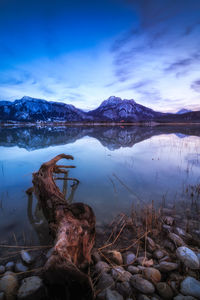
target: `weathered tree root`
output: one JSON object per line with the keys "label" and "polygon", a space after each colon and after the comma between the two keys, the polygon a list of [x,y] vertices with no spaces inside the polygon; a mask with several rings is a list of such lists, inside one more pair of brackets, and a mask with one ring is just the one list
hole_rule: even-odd
{"label": "weathered tree root", "polygon": [[[90,254],[94,244],[95,238],[95,216],[91,208],[87,204],[79,203],[69,204],[65,199],[64,195],[59,189],[55,183],[53,177],[53,173],[61,173],[65,174],[69,171],[65,170],[68,166],[55,165],[61,159],[73,159],[71,155],[60,154],[51,160],[41,165],[39,171],[33,174],[33,183],[34,191],[45,216],[49,223],[49,228],[55,242],[53,250],[44,268],[44,280],[49,288],[48,299],[94,299],[94,294],[92,284],[90,278],[87,273],[91,258]],[[69,165],[69,168],[74,167]]]}

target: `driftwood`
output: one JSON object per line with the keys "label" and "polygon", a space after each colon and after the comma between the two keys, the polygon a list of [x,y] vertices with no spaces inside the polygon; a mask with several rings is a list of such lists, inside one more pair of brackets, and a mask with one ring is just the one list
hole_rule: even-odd
{"label": "driftwood", "polygon": [[[62,179],[60,178],[54,178],[54,174],[62,174],[67,175],[63,179],[68,180],[72,180],[75,184],[79,182],[76,178],[69,178],[67,168],[72,168],[75,166],[65,166],[55,164],[61,159],[73,159],[71,155],[60,154],[51,160],[41,165],[39,171],[33,174],[33,188],[43,212],[43,213],[49,224],[50,233],[54,239],[54,245],[53,250],[44,268],[44,279],[48,287],[48,299],[94,299],[93,289],[91,280],[88,274],[88,270],[91,258],[91,251],[93,247],[95,239],[95,217],[93,211],[88,205],[81,203],[70,203],[65,200],[66,186],[63,190],[64,193],[61,192],[55,183],[54,179]],[[72,191],[73,193],[73,184]]]}

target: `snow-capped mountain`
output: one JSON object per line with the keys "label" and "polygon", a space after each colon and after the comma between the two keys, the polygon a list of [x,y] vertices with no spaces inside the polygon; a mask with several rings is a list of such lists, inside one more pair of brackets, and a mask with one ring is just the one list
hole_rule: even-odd
{"label": "snow-capped mountain", "polygon": [[0,101],[0,121],[3,122],[11,121],[20,122],[40,122],[40,121],[49,123],[56,122],[66,122],[70,123],[77,122],[106,122],[110,123],[115,122],[127,122],[131,123],[142,122],[157,122],[161,123],[176,122],[200,122],[200,112],[188,112],[176,114],[162,113],[153,110],[137,103],[133,100],[122,99],[118,97],[112,96],[102,102],[100,106],[94,110],[85,112],[71,105],[57,102],[50,102],[45,100],[32,98],[26,96],[21,99],[13,102],[5,101]]}
{"label": "snow-capped mountain", "polygon": [[28,122],[41,121],[54,122],[61,121],[72,122],[76,122],[83,121],[85,117],[85,113],[79,109],[76,108],[72,105],[56,102],[50,102],[45,100],[32,98],[26,96],[21,99],[13,102],[5,101],[0,101],[0,120],[24,121]]}
{"label": "snow-capped mountain", "polygon": [[188,113],[193,111],[191,110],[190,110],[183,108],[184,109],[180,109],[176,114],[183,114]]}
{"label": "snow-capped mountain", "polygon": [[125,99],[123,101],[120,97],[111,96],[111,97],[104,101],[102,103],[97,109],[88,112],[88,115],[93,117],[94,119],[98,121],[117,122],[134,122],[149,121],[153,120],[158,117],[162,117],[163,113],[157,112],[151,109],[141,105],[137,103],[133,100],[129,100]]}

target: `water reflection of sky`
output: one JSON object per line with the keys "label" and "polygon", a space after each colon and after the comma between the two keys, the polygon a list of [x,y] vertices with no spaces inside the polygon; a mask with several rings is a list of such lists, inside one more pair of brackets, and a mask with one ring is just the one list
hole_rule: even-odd
{"label": "water reflection of sky", "polygon": [[93,208],[97,217],[97,222],[108,222],[118,213],[122,211],[129,212],[131,205],[146,203],[153,201],[157,204],[161,203],[163,194],[169,202],[177,202],[185,197],[182,193],[188,184],[197,184],[200,180],[200,172],[199,165],[191,162],[195,160],[199,161],[200,159],[198,151],[200,143],[200,138],[196,136],[189,136],[186,138],[181,138],[175,134],[163,134],[151,137],[138,143],[131,147],[124,147],[114,150],[110,150],[102,145],[98,139],[86,136],[64,145],[50,146],[46,148],[30,151],[16,146],[10,147],[0,147],[0,199],[1,203],[0,216],[0,236],[5,239],[13,234],[20,237],[24,233],[35,240],[35,235],[29,223],[27,216],[27,197],[25,192],[31,185],[31,176],[32,172],[37,171],[42,163],[61,153],[65,153],[73,155],[75,159],[73,163],[78,168],[70,170],[70,175],[79,179],[81,183],[75,193],[75,201],[85,202]]}

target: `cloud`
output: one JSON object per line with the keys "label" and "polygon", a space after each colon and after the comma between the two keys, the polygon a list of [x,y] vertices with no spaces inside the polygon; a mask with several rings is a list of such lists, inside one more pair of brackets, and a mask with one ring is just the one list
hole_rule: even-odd
{"label": "cloud", "polygon": [[191,84],[191,90],[192,88],[195,92],[200,93],[200,79],[196,80]]}

